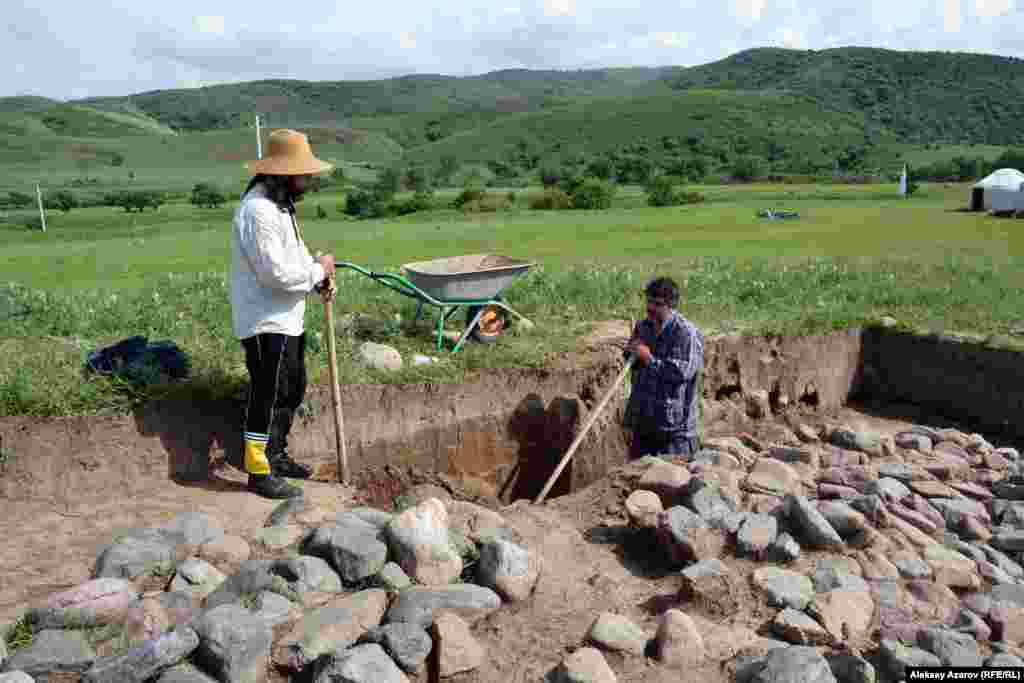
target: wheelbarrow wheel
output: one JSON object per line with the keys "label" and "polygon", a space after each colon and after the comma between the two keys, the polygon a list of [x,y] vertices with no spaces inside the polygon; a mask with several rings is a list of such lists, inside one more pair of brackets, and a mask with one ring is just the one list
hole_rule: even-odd
{"label": "wheelbarrow wheel", "polygon": [[[509,325],[504,310],[497,306],[492,305],[486,307],[478,323],[470,334],[469,339],[478,343],[487,344],[494,344]],[[469,306],[467,312],[466,325],[471,324],[481,306]]]}

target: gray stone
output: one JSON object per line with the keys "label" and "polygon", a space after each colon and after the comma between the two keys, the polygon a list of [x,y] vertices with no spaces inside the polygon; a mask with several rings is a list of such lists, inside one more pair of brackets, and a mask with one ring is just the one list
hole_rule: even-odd
{"label": "gray stone", "polygon": [[956,618],[950,628],[954,631],[967,634],[979,641],[988,641],[991,636],[991,629],[979,615],[966,607],[962,607],[958,612]]}
{"label": "gray stone", "polygon": [[785,563],[797,560],[801,554],[801,548],[798,542],[787,532],[779,535],[772,547],[770,554],[771,559]]}
{"label": "gray stone", "polygon": [[855,432],[851,430],[841,429],[836,429],[829,436],[829,441],[833,445],[846,450],[860,451],[872,455],[881,455],[881,438],[879,434],[866,432]]}
{"label": "gray stone", "polygon": [[598,649],[590,647],[581,647],[566,656],[559,665],[546,680],[552,683],[616,683],[617,679],[602,653]]}
{"label": "gray stone", "polygon": [[723,494],[719,486],[710,483],[698,477],[690,478],[690,480],[686,488],[686,500],[688,505],[710,524],[716,522],[737,511],[736,502]]}
{"label": "gray stone", "polygon": [[1024,578],[1024,567],[1001,552],[987,544],[979,546],[981,550],[984,554],[986,559],[1013,578]]}
{"label": "gray stone", "polygon": [[375,527],[353,517],[356,522],[350,521],[344,524],[326,525],[318,528],[308,539],[303,549],[303,553],[324,559],[338,572],[345,583],[354,584],[379,573],[388,559],[388,545],[380,539],[382,532]]}
{"label": "gray stone", "polygon": [[138,530],[105,548],[98,557],[92,574],[94,578],[115,578],[134,579],[143,575],[157,565],[172,565],[177,558],[176,545],[173,539],[166,534],[157,530]]}
{"label": "gray stone", "polygon": [[414,587],[401,591],[388,610],[384,619],[385,623],[405,622],[415,624],[426,630],[433,624],[435,612],[439,610],[451,610],[471,622],[488,615],[499,608],[502,604],[500,596],[491,589],[471,584],[456,584],[451,586],[429,587]]}
{"label": "gray stone", "polygon": [[1024,503],[1019,503],[1000,500],[994,500],[992,507],[992,515],[994,519],[998,524],[1014,528],[1024,528]]}
{"label": "gray stone", "polygon": [[918,645],[923,649],[936,655],[944,666],[965,667],[981,667],[983,659],[979,651],[978,644],[972,636],[942,628],[928,627],[921,630],[918,637]]}
{"label": "gray stone", "polygon": [[897,479],[888,477],[883,477],[873,482],[869,482],[866,486],[865,493],[869,495],[876,495],[888,502],[894,501],[898,502],[911,495],[911,491],[907,486]]}
{"label": "gray stone", "polygon": [[340,577],[323,558],[309,555],[301,555],[297,557],[277,561],[271,569],[273,573],[284,578],[295,591],[301,595],[308,592],[341,592],[343,588]]}
{"label": "gray stone", "polygon": [[932,577],[932,568],[927,562],[920,558],[909,558],[905,557],[893,560],[893,564],[897,567],[902,577],[909,579],[926,579]]}
{"label": "gray stone", "polygon": [[193,665],[186,663],[182,663],[165,671],[156,679],[156,683],[219,683]]}
{"label": "gray stone", "polygon": [[588,636],[591,641],[609,650],[628,652],[638,656],[643,655],[649,639],[642,629],[625,616],[608,612],[602,612],[592,625],[589,631]]}
{"label": "gray stone", "polygon": [[828,523],[833,527],[840,537],[846,539],[860,532],[868,526],[865,517],[846,503],[835,501],[819,501],[816,506],[818,510]]}
{"label": "gray stone", "polygon": [[763,558],[778,536],[778,520],[773,516],[761,514],[748,514],[738,529],[736,543],[738,552],[742,555],[758,558]]}
{"label": "gray stone", "polygon": [[751,683],[802,683],[813,680],[817,683],[837,683],[828,662],[815,647],[794,645],[789,647],[774,648],[761,661],[751,679]]}
{"label": "gray stone", "polygon": [[4,664],[6,671],[20,671],[40,680],[47,681],[50,674],[69,673],[82,673],[92,665],[96,658],[96,653],[86,640],[82,631],[44,629],[34,634],[31,645],[15,651]]}
{"label": "gray stone", "polygon": [[374,508],[366,507],[355,507],[348,512],[350,514],[378,529],[383,531],[394,517],[394,514]]}
{"label": "gray stone", "polygon": [[332,656],[316,677],[316,683],[408,683],[408,679],[380,645],[372,643],[356,646]]}
{"label": "gray stone", "polygon": [[988,658],[983,665],[987,667],[1020,668],[1024,668],[1024,660],[1014,655],[1007,653],[997,653]]}
{"label": "gray stone", "polygon": [[256,595],[253,608],[251,613],[272,627],[288,622],[291,618],[293,605],[287,598],[271,591],[262,591]]}
{"label": "gray stone", "polygon": [[32,677],[25,673],[20,671],[12,671],[14,672],[0,673],[0,683],[35,683]]}
{"label": "gray stone", "polygon": [[876,683],[877,677],[874,666],[866,660],[859,656],[847,653],[825,654],[827,661],[838,683]]}
{"label": "gray stone", "polygon": [[1000,481],[992,484],[992,492],[999,498],[1014,501],[1019,501],[1024,500],[1024,484],[1017,482]]}
{"label": "gray stone", "polygon": [[803,496],[786,495],[785,502],[787,515],[793,525],[798,529],[806,544],[812,547],[822,548],[843,547],[842,538],[814,506]]}
{"label": "gray stone", "polygon": [[798,610],[804,610],[814,596],[814,589],[811,579],[804,575],[774,567],[763,567],[753,572],[752,579],[755,585],[766,592],[768,596],[768,604],[777,607],[791,607]]}
{"label": "gray stone", "polygon": [[752,513],[744,512],[732,512],[720,517],[716,517],[707,521],[710,528],[725,532],[733,536],[737,534],[745,519]]}
{"label": "gray stone", "polygon": [[896,680],[904,680],[906,667],[935,667],[942,666],[942,662],[936,655],[916,647],[907,646],[898,641],[883,639],[879,649],[880,660],[882,669]]}
{"label": "gray stone", "polygon": [[976,517],[988,524],[991,523],[991,517],[986,507],[982,502],[966,498],[932,498],[928,502],[941,513],[947,525],[954,527],[961,523],[962,517]]}
{"label": "gray stone", "polygon": [[802,611],[798,611],[791,608],[785,608],[776,617],[772,624],[772,631],[780,638],[796,645],[824,645],[830,643],[830,636],[822,625]]}
{"label": "gray stone", "polygon": [[199,512],[187,512],[179,515],[169,522],[157,528],[161,532],[165,534],[177,544],[183,544],[197,547],[203,544],[222,541],[225,537],[225,531],[218,521],[208,514]]}
{"label": "gray stone", "polygon": [[247,560],[240,565],[238,571],[226,579],[214,592],[207,596],[205,605],[209,609],[236,603],[245,595],[254,595],[275,586],[275,576],[272,572],[275,563],[271,560]]}
{"label": "gray stone", "polygon": [[703,518],[684,506],[674,506],[659,515],[658,537],[663,543],[674,564],[679,565],[694,560],[706,559],[710,551],[705,545],[712,535],[721,536],[720,532],[711,529]]}
{"label": "gray stone", "polygon": [[197,558],[189,558],[178,565],[175,577],[170,584],[170,590],[191,595],[200,600],[206,597],[218,588],[226,579],[225,575],[210,563]]}
{"label": "gray stone", "polygon": [[914,480],[920,478],[919,471],[912,465],[901,463],[883,463],[878,465],[878,473],[880,478],[889,478],[904,482],[909,482]]}
{"label": "gray stone", "polygon": [[995,532],[990,542],[992,546],[1002,551],[1018,553],[1024,552],[1024,529],[1015,529],[1003,527],[996,527]]}
{"label": "gray stone", "polygon": [[775,446],[768,449],[767,456],[787,463],[794,464],[798,463],[807,464],[812,464],[815,460],[813,452],[806,449],[790,447],[781,447]]}
{"label": "gray stone", "polygon": [[256,683],[264,680],[269,659],[272,639],[272,630],[269,624],[240,605],[228,604],[205,611],[194,623],[200,642],[195,654],[198,665],[221,681],[228,683]]}
{"label": "gray stone", "polygon": [[864,579],[848,572],[837,566],[832,566],[828,561],[820,560],[812,577],[813,582],[816,593],[822,593],[837,589],[870,592],[870,587]]}
{"label": "gray stone", "polygon": [[[463,560],[452,544],[449,530],[447,509],[438,498],[430,498],[396,515],[386,528],[386,540],[395,560],[411,578],[419,584],[432,585],[446,585],[456,582],[464,567]],[[383,560],[373,573],[378,573],[383,566]]]}
{"label": "gray stone", "polygon": [[414,673],[421,671],[432,648],[433,642],[427,631],[413,624],[403,623],[393,623],[371,629],[360,638],[359,643],[375,643],[383,647],[386,651],[405,672]]}
{"label": "gray stone", "polygon": [[171,631],[139,647],[133,648],[126,653],[97,660],[82,678],[83,683],[141,683],[180,662],[198,648],[200,638],[193,629],[187,627]]}
{"label": "gray stone", "polygon": [[695,563],[689,566],[680,572],[684,589],[691,590],[702,582],[710,579],[712,580],[730,575],[730,571],[725,563],[716,558],[712,558]]}
{"label": "gray stone", "polygon": [[292,523],[295,517],[301,513],[308,511],[312,506],[304,496],[295,498],[288,499],[280,503],[271,513],[265,522],[264,527],[286,526]]}
{"label": "gray stone", "polygon": [[927,436],[910,432],[902,432],[897,434],[894,438],[895,445],[901,448],[916,450],[923,452],[930,452],[933,448],[934,442]]}
{"label": "gray stone", "polygon": [[378,576],[381,586],[390,591],[400,591],[412,585],[412,581],[396,562],[388,562],[381,571]]}
{"label": "gray stone", "polygon": [[865,519],[871,524],[877,527],[884,526],[887,522],[889,514],[884,502],[880,496],[876,495],[866,495],[853,499],[849,501],[851,507],[865,516]]}
{"label": "gray stone", "polygon": [[493,539],[481,547],[478,568],[479,583],[496,591],[504,600],[512,602],[527,599],[538,581],[540,568],[538,562],[526,549],[503,539]]}
{"label": "gray stone", "polygon": [[1015,607],[1024,607],[1024,585],[999,585],[993,587],[989,594],[992,600],[999,602],[1005,602]]}
{"label": "gray stone", "polygon": [[295,673],[306,675],[307,671],[324,655],[351,647],[367,631],[380,625],[384,613],[387,607],[387,593],[380,589],[368,589],[332,601],[325,606],[309,611],[298,621],[276,642],[272,656],[274,664]]}
{"label": "gray stone", "polygon": [[982,549],[972,544],[961,541],[955,534],[947,532],[944,537],[944,544],[948,547],[968,557],[976,562],[988,561],[988,558]]}

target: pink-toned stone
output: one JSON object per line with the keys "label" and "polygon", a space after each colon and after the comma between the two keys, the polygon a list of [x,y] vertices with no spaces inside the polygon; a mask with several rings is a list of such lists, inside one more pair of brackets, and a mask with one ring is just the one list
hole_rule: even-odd
{"label": "pink-toned stone", "polygon": [[916,494],[911,494],[913,495],[903,502],[908,508],[923,516],[934,524],[937,528],[941,528],[945,526],[945,519],[942,514],[934,506],[921,496]]}
{"label": "pink-toned stone", "polygon": [[851,487],[827,483],[818,483],[818,494],[819,498],[828,499],[851,499],[856,498],[862,495],[857,489]]}
{"label": "pink-toned stone", "polygon": [[932,534],[936,532],[938,527],[923,515],[900,504],[895,502],[889,502],[887,506],[891,514],[910,524],[928,534]]}
{"label": "pink-toned stone", "polygon": [[878,479],[868,467],[857,465],[851,465],[842,467],[830,467],[824,470],[819,478],[819,482],[830,483],[853,488],[862,493],[865,491],[868,482]]}
{"label": "pink-toned stone", "polygon": [[983,500],[989,500],[995,497],[989,489],[977,484],[968,482],[954,482],[949,485],[957,491],[970,497]]}

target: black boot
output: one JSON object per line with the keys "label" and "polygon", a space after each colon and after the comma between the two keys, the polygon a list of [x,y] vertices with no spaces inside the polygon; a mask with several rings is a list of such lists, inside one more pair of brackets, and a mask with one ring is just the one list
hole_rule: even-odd
{"label": "black boot", "polygon": [[264,497],[274,499],[285,499],[299,497],[303,495],[302,490],[290,484],[280,477],[272,475],[265,475],[249,474],[248,486],[248,490]]}
{"label": "black boot", "polygon": [[268,453],[267,458],[270,464],[274,476],[281,477],[301,479],[307,479],[311,477],[313,469],[306,465],[294,461],[289,455],[286,448],[278,453]]}

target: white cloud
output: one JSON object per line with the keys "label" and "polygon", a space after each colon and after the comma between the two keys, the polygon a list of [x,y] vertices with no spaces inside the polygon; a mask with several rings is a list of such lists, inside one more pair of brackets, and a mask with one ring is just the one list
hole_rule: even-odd
{"label": "white cloud", "polygon": [[660,32],[655,34],[655,40],[658,46],[664,48],[676,48],[686,46],[690,38],[689,34],[678,32]]}
{"label": "white cloud", "polygon": [[575,0],[545,0],[544,5],[544,13],[548,16],[575,16]]}
{"label": "white cloud", "polygon": [[1013,6],[1013,0],[975,0],[975,10],[978,15],[987,18],[992,18],[1004,16],[1010,12]]}
{"label": "white cloud", "polygon": [[791,49],[801,49],[803,42],[803,37],[800,32],[792,29],[786,29],[782,31],[782,43],[784,47]]}
{"label": "white cloud", "polygon": [[962,30],[962,13],[961,0],[944,0],[943,9],[943,30],[947,33],[956,34]]}
{"label": "white cloud", "polygon": [[223,35],[225,32],[225,18],[222,16],[209,15],[205,16],[197,16],[194,23],[196,28],[200,33],[218,35]]}
{"label": "white cloud", "polygon": [[756,20],[760,18],[765,8],[766,0],[735,0],[735,11],[738,16],[748,19]]}
{"label": "white cloud", "polygon": [[399,43],[402,48],[408,50],[415,49],[417,46],[417,35],[413,32],[407,32],[400,35],[399,39]]}

